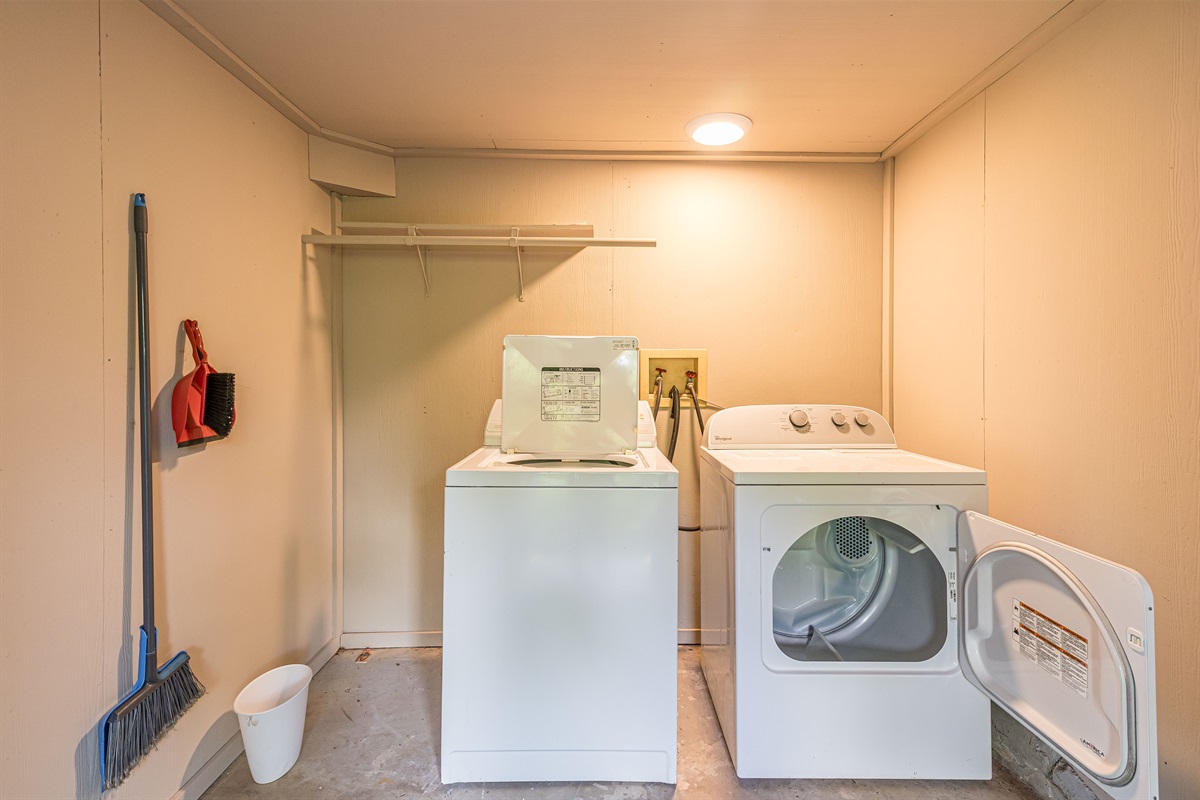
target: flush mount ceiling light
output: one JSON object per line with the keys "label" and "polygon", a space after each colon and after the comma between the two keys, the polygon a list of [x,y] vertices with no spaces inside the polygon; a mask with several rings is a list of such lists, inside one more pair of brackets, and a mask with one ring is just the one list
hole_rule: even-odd
{"label": "flush mount ceiling light", "polygon": [[751,120],[743,115],[731,113],[714,113],[701,116],[688,123],[685,130],[693,140],[702,145],[719,146],[731,144],[741,139],[752,126]]}

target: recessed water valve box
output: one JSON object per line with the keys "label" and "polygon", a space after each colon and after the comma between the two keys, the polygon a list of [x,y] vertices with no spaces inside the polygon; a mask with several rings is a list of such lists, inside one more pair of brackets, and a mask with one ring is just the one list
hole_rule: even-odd
{"label": "recessed water valve box", "polygon": [[664,407],[669,403],[668,396],[672,385],[678,386],[681,396],[681,406],[691,407],[691,399],[686,392],[687,372],[695,373],[695,392],[702,405],[707,397],[707,349],[650,349],[642,348],[640,352],[640,398],[653,402],[655,382],[659,369],[663,370],[663,389]]}

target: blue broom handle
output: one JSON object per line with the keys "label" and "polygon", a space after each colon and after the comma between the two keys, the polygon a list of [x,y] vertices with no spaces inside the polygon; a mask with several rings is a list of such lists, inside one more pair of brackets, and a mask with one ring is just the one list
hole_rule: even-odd
{"label": "blue broom handle", "polygon": [[145,679],[148,684],[157,681],[157,639],[154,615],[153,507],[152,498],[152,476],[150,426],[151,421],[147,284],[147,212],[144,194],[138,193],[134,200],[134,224],[137,278],[136,285],[139,373],[140,452],[142,546],[143,598],[143,629],[147,638],[144,668]]}

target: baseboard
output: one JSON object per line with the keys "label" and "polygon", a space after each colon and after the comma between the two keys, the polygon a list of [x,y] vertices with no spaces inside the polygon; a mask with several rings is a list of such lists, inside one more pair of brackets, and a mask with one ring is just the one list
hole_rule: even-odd
{"label": "baseboard", "polygon": [[198,800],[204,793],[236,759],[245,750],[240,733],[234,734],[217,752],[190,777],[176,793],[172,795],[171,800]]}
{"label": "baseboard", "polygon": [[[171,800],[198,800],[245,749],[239,731],[219,748],[215,754],[206,762],[171,796]],[[318,650],[316,654],[306,662],[315,672],[319,671],[339,649],[338,637],[334,636]]]}
{"label": "baseboard", "polygon": [[348,649],[438,647],[442,647],[442,631],[407,631],[342,633],[341,638],[341,647]]}
{"label": "baseboard", "polygon": [[335,635],[322,646],[312,658],[307,662],[309,667],[316,673],[336,654],[340,647],[339,642],[339,637]]}
{"label": "baseboard", "polygon": [[[394,631],[392,632],[365,632],[343,633],[341,637],[341,647],[345,649],[438,647],[442,646],[442,631]],[[698,644],[700,640],[700,632],[698,628],[679,628],[677,643],[683,645],[691,645]]]}

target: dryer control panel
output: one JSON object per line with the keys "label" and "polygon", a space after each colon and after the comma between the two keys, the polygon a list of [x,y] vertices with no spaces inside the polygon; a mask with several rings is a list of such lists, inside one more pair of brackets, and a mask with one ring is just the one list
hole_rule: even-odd
{"label": "dryer control panel", "polygon": [[896,448],[895,437],[886,420],[877,412],[862,407],[838,405],[811,405],[796,404],[743,406],[722,410],[711,417],[706,428],[706,446],[710,449],[773,449]]}

